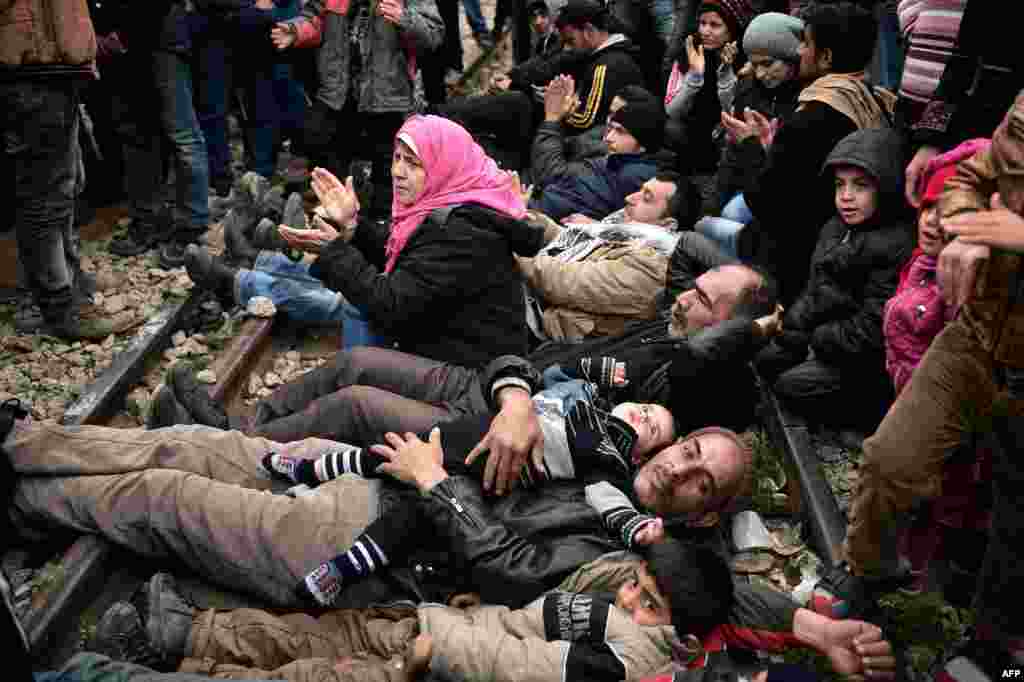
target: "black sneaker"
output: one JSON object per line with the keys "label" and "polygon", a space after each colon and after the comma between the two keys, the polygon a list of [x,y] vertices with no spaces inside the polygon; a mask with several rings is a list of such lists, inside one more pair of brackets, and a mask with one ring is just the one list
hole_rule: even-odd
{"label": "black sneaker", "polygon": [[179,661],[184,656],[188,638],[197,609],[178,593],[175,579],[169,573],[157,573],[151,579],[147,586],[146,600],[148,605],[146,623],[146,630],[150,643],[168,660]]}
{"label": "black sneaker", "polygon": [[167,384],[174,392],[174,396],[197,423],[222,429],[230,429],[228,416],[221,405],[213,400],[208,393],[207,386],[197,381],[190,365],[181,363],[173,366],[168,373]]}
{"label": "black sneaker", "polygon": [[255,261],[259,254],[259,249],[254,246],[240,221],[231,219],[224,222],[225,257],[227,263],[240,267],[251,269],[255,263]]}
{"label": "black sneaker", "polygon": [[195,423],[187,409],[177,401],[173,391],[170,387],[165,385],[157,392],[150,404],[146,422],[146,429],[157,429],[182,424],[189,425]]}
{"label": "black sneaker", "polygon": [[106,611],[98,623],[94,634],[86,646],[88,650],[105,655],[114,660],[131,662],[149,667],[159,671],[170,672],[175,668],[151,641],[137,609],[128,602],[117,602]]}

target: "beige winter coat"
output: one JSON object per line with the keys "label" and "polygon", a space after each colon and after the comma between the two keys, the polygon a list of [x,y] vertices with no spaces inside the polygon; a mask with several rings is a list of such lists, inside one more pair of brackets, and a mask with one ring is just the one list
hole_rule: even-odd
{"label": "beige winter coat", "polygon": [[543,255],[519,259],[519,267],[531,289],[542,301],[544,330],[553,340],[577,342],[590,337],[617,335],[632,321],[654,319],[656,312],[655,300],[658,292],[664,287],[669,258],[651,247],[633,243],[609,243],[598,248],[580,262],[564,262],[555,257]]}
{"label": "beige winter coat", "polygon": [[468,610],[426,605],[419,607],[420,629],[433,637],[432,672],[445,679],[504,682],[559,682],[571,679],[604,680],[638,680],[660,672],[670,665],[674,629],[670,626],[640,626],[633,623],[629,614],[596,598],[591,591],[606,590],[611,593],[628,578],[637,562],[598,560],[581,569],[560,586],[564,590],[548,593],[525,607],[514,611],[502,606],[485,606]]}

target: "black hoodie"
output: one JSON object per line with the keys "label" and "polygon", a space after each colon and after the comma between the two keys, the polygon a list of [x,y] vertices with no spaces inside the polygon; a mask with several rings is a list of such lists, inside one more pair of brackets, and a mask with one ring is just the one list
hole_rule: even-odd
{"label": "black hoodie", "polygon": [[468,367],[480,366],[501,355],[523,355],[527,352],[528,335],[521,278],[513,255],[535,256],[543,241],[543,231],[481,206],[466,204],[453,208],[448,216],[434,210],[418,227],[400,253],[393,271],[384,277],[383,257],[388,228],[366,221],[360,224],[351,244],[337,238],[323,250],[309,272],[365,312],[376,332],[395,338],[402,351]]}
{"label": "black hoodie", "polygon": [[854,132],[841,140],[824,163],[823,173],[831,176],[836,166],[849,165],[859,167],[876,179],[880,189],[879,206],[873,218],[851,229],[837,214],[822,229],[811,260],[810,278],[803,292],[786,313],[781,343],[787,347],[809,344],[818,359],[838,366],[878,361],[880,368],[884,360],[882,313],[885,302],[894,294],[900,270],[914,248],[914,232],[903,205],[903,162],[905,158],[902,137],[893,129],[871,129]]}

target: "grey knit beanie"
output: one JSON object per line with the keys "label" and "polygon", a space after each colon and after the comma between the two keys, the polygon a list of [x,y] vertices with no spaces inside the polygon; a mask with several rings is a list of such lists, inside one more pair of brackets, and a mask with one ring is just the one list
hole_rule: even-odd
{"label": "grey knit beanie", "polygon": [[793,61],[799,61],[798,50],[804,28],[804,22],[800,19],[785,14],[774,12],[768,12],[756,16],[746,30],[743,40],[743,51],[748,55],[754,52],[766,54],[778,59]]}

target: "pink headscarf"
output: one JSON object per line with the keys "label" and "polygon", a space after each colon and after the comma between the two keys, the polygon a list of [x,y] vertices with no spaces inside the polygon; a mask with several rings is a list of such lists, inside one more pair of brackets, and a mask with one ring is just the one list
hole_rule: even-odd
{"label": "pink headscarf", "polygon": [[408,119],[395,136],[409,137],[413,142],[416,154],[422,163],[426,174],[424,189],[413,205],[407,206],[399,203],[396,196],[392,202],[392,223],[386,246],[386,273],[391,273],[399,255],[416,229],[432,210],[453,205],[470,202],[490,208],[516,219],[524,218],[526,210],[524,199],[514,190],[512,176],[498,168],[464,128],[449,119],[432,115],[418,115]]}

